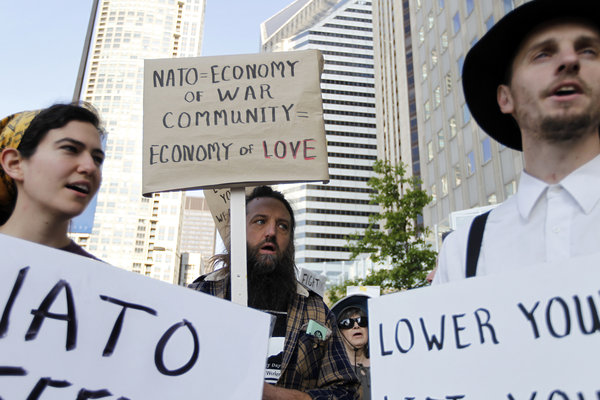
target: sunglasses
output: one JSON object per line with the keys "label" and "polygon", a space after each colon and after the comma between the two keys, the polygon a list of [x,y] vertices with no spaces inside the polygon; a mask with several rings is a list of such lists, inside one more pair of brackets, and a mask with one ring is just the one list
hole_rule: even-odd
{"label": "sunglasses", "polygon": [[338,327],[341,329],[350,329],[354,327],[355,322],[357,323],[359,327],[367,327],[368,325],[368,318],[366,317],[359,317],[357,318],[347,318],[342,320],[338,323]]}

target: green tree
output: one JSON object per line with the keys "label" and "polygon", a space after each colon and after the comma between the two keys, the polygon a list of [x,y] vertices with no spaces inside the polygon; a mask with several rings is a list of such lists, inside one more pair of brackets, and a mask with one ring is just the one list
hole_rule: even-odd
{"label": "green tree", "polygon": [[369,226],[362,237],[357,234],[350,235],[348,241],[352,260],[361,254],[369,254],[369,258],[378,265],[389,261],[391,268],[372,272],[363,280],[348,281],[331,288],[328,294],[330,301],[334,302],[345,295],[345,287],[351,285],[380,285],[383,292],[390,292],[410,289],[426,285],[426,275],[435,265],[436,253],[424,239],[429,230],[416,222],[423,209],[432,199],[420,186],[420,179],[412,177],[405,177],[405,165],[392,166],[387,160],[374,162],[373,169],[377,176],[370,178],[368,185],[374,190],[370,195],[370,204],[379,204],[382,212],[369,216]]}

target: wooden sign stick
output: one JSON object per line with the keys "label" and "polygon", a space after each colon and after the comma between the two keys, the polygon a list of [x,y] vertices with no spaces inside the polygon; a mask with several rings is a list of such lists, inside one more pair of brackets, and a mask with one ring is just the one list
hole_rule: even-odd
{"label": "wooden sign stick", "polygon": [[246,234],[246,216],[245,193],[244,187],[231,188],[230,211],[230,221],[231,267],[231,299],[234,303],[247,306],[247,255],[246,251],[247,247]]}

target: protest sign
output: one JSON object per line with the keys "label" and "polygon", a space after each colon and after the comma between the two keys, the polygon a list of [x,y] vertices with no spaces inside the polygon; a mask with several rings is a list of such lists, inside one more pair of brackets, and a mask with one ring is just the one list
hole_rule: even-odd
{"label": "protest sign", "polygon": [[325,286],[327,278],[325,275],[316,272],[305,268],[301,268],[298,274],[298,281],[306,288],[311,290],[320,296],[324,297],[326,287]]}
{"label": "protest sign", "polygon": [[322,68],[322,56],[317,50],[296,51],[230,56],[145,60],[144,87],[143,193],[192,188],[249,186],[253,183],[272,183],[328,180],[327,154],[320,87],[320,75]]}
{"label": "protest sign", "polygon": [[1,262],[0,277],[0,399],[83,399],[94,398],[127,399],[261,399],[269,333],[270,318],[267,314],[185,288],[174,286],[119,269],[100,262],[6,236],[0,235]]}
{"label": "protest sign", "polygon": [[[218,189],[205,189],[203,193],[217,229],[221,238],[227,249],[230,249],[230,212],[231,188],[220,188]],[[253,188],[254,187],[246,187],[245,190],[246,195],[250,194]]]}
{"label": "protest sign", "polygon": [[454,399],[491,400],[597,400],[600,396],[597,361],[600,357],[600,270],[598,266],[600,254],[556,263],[536,266],[521,270],[518,274],[498,274],[383,296],[369,300],[369,329],[371,362],[372,398],[376,400],[444,400]]}

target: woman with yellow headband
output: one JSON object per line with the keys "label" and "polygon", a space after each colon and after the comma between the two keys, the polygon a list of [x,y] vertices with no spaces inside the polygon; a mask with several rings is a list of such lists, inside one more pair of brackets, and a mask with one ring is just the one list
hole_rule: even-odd
{"label": "woman with yellow headband", "polygon": [[70,220],[83,212],[97,191],[101,181],[101,168],[104,158],[99,117],[92,110],[76,105],[58,104],[40,111],[29,111],[9,116],[0,121],[0,233],[16,237],[88,257],[95,258],[69,239],[67,235]]}

